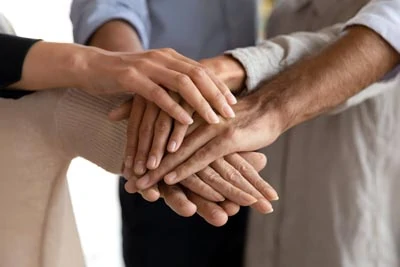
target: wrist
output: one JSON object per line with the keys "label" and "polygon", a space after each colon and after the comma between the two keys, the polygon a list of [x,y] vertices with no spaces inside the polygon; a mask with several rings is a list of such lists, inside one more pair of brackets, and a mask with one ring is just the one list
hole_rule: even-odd
{"label": "wrist", "polygon": [[219,78],[230,88],[233,93],[238,94],[244,89],[245,85],[246,73],[244,68],[239,61],[232,57],[228,55],[223,55],[208,59],[205,59],[200,62],[207,67],[216,74],[218,78]]}
{"label": "wrist", "polygon": [[281,99],[272,93],[266,93],[260,94],[256,93],[245,96],[239,101],[244,103],[246,105],[243,106],[245,110],[251,111],[253,117],[259,118],[260,123],[259,127],[263,128],[266,133],[271,137],[271,142],[277,138],[283,133],[287,130],[289,119],[285,105],[281,100]]}

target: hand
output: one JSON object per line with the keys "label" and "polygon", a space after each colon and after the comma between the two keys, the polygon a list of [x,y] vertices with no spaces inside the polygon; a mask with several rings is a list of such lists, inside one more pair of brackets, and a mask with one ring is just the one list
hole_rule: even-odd
{"label": "hand", "polygon": [[[159,186],[161,195],[164,199],[167,205],[178,214],[185,217],[191,216],[196,212],[209,223],[215,226],[223,226],[227,221],[229,216],[235,215],[240,210],[240,206],[228,200],[218,203],[210,201],[194,193],[184,189],[183,187],[179,185],[169,186],[161,182]],[[265,156],[259,153],[252,153],[239,153],[243,158],[258,171],[265,167],[266,161]],[[271,212],[273,207],[266,208]]]}
{"label": "hand", "polygon": [[[214,161],[220,158],[238,151],[253,151],[269,145],[279,136],[285,127],[282,121],[280,114],[274,104],[273,95],[268,98],[259,98],[258,94],[253,94],[240,101],[235,107],[237,114],[236,118],[224,121],[217,125],[203,125],[199,127],[186,137],[184,142],[178,152],[173,154],[167,155],[157,169],[149,172],[137,182],[136,186],[142,190],[160,181],[165,175],[165,182],[168,184],[174,184],[186,178],[204,168]],[[271,99],[271,101],[264,100]]]}
{"label": "hand", "polygon": [[[149,169],[153,169],[157,168],[163,157],[166,150],[171,153],[175,152],[180,147],[189,126],[172,119],[169,115],[162,111],[153,103],[145,99],[140,96],[136,96],[134,100],[130,100],[117,109],[110,113],[110,119],[117,121],[129,118],[127,133],[127,142],[125,154],[125,168],[134,168],[128,172],[133,172],[137,176],[142,176]],[[182,105],[187,113],[191,115],[193,113],[193,109],[183,101]],[[179,104],[181,100],[178,94],[170,92],[171,97]]]}
{"label": "hand", "polygon": [[[277,200],[277,193],[259,176],[256,170],[238,155],[235,154],[216,160],[212,165],[207,167],[195,174],[189,176],[180,184],[193,192],[211,201],[222,201],[226,198],[241,206],[246,206],[254,204],[254,208],[263,213],[271,212],[272,208],[268,200]],[[128,134],[133,142],[128,141],[126,152],[128,156],[126,157],[124,175],[127,179],[131,179],[131,174],[135,173],[136,176],[140,176],[153,167],[145,164],[150,147],[154,144],[153,134],[155,129],[160,129],[157,125],[160,121],[156,118],[158,114],[158,108],[151,103],[147,103],[141,97],[137,96],[134,101],[133,107],[129,104],[113,119],[125,119],[131,111],[130,121],[128,125]],[[162,154],[171,129],[172,120],[168,120],[163,123],[164,126],[162,131],[157,132],[165,137],[160,139],[165,140],[164,145],[161,149]],[[147,196],[148,192],[144,191],[144,197],[151,202],[157,200]],[[133,193],[137,191],[135,187],[127,188],[128,192]],[[147,163],[152,164],[151,156]],[[184,129],[181,136],[185,135],[186,129]],[[155,196],[153,187],[151,195]],[[134,161],[134,171],[131,170]],[[158,165],[158,159],[155,164]],[[153,127],[154,121],[156,125]]]}
{"label": "hand", "polygon": [[210,71],[199,63],[185,57],[170,49],[152,50],[140,53],[124,53],[108,52],[95,48],[89,48],[96,51],[84,58],[83,62],[77,62],[85,65],[84,71],[85,75],[80,75],[82,79],[79,84],[90,93],[97,94],[136,93],[153,102],[172,117],[184,124],[189,124],[192,120],[182,107],[171,98],[163,87],[178,93],[197,112],[209,123],[218,123],[219,119],[212,107],[216,109],[220,114],[226,118],[234,117],[234,113],[230,105],[235,104],[236,100],[227,87]]}

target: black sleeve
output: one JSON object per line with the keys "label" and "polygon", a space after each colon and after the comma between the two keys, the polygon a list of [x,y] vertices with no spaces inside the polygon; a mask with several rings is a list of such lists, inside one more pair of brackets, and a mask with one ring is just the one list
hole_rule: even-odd
{"label": "black sleeve", "polygon": [[0,88],[3,88],[13,83],[17,82],[21,79],[22,71],[24,60],[29,50],[32,46],[35,43],[40,40],[33,39],[23,38],[5,34],[0,34]]}

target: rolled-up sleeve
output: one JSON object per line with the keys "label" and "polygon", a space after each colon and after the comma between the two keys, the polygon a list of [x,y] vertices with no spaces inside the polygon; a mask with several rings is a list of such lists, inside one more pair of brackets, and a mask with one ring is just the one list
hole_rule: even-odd
{"label": "rolled-up sleeve", "polygon": [[81,44],[85,44],[96,29],[108,21],[115,19],[120,19],[128,22],[135,28],[142,42],[143,48],[148,48],[150,35],[151,26],[147,4],[146,0],[74,0],[72,3],[70,16],[73,26],[74,41]]}
{"label": "rolled-up sleeve", "polygon": [[358,12],[358,14],[348,21],[345,26],[358,25],[362,25],[367,27],[373,30],[377,33],[396,49],[400,54],[400,0],[372,0]]}

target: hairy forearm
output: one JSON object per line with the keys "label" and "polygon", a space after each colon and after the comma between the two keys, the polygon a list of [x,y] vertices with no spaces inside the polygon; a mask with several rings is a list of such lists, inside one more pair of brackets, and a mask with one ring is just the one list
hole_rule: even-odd
{"label": "hairy forearm", "polygon": [[376,33],[364,27],[357,26],[348,29],[347,33],[331,45],[317,54],[295,64],[263,85],[259,90],[250,97],[257,101],[261,109],[272,109],[277,110],[280,117],[281,129],[283,131],[332,109],[360,91],[367,86],[377,81],[400,62],[400,55]]}
{"label": "hairy forearm", "polygon": [[88,45],[95,46],[109,51],[128,52],[133,52],[142,51],[143,49],[140,39],[135,29],[131,25],[124,21],[120,20],[113,20],[104,24],[93,34],[88,43]]}

